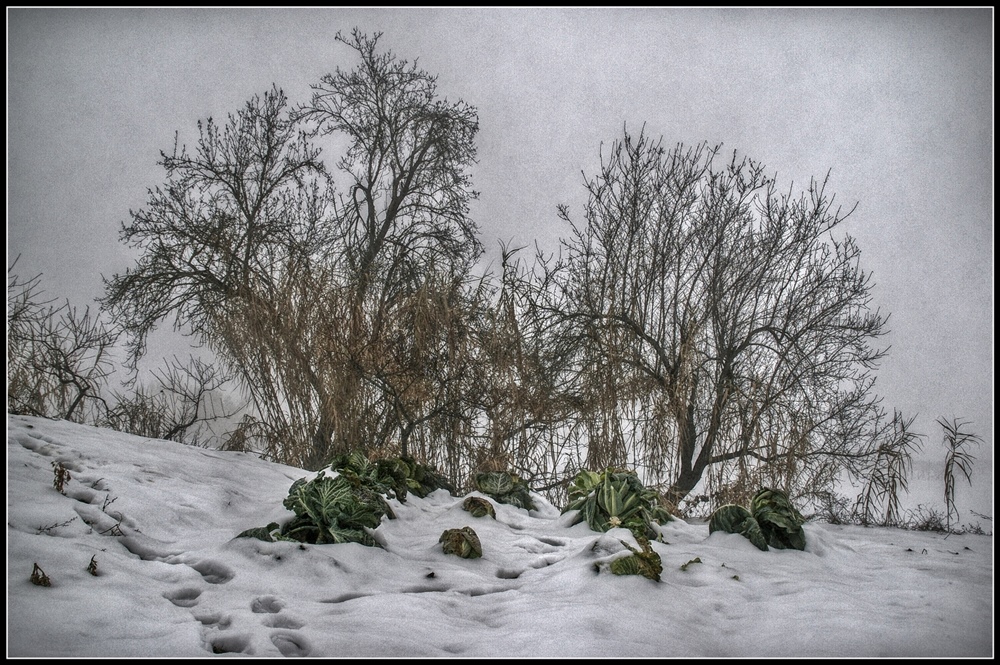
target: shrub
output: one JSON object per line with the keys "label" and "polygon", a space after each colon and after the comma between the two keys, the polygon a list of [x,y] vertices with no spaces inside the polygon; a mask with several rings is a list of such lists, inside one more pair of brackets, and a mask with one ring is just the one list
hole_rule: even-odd
{"label": "shrub", "polygon": [[51,464],[54,471],[54,475],[53,486],[61,493],[65,495],[64,485],[72,478],[68,470],[63,465],[61,461],[53,461]]}
{"label": "shrub", "polygon": [[909,529],[919,531],[931,531],[944,533],[949,531],[944,513],[932,507],[927,507],[920,503],[915,513],[911,512],[907,525]]}
{"label": "shrub", "polygon": [[603,532],[616,527],[628,528],[638,538],[659,539],[659,534],[651,524],[664,524],[673,518],[659,503],[659,497],[655,491],[645,488],[633,472],[609,469],[599,473],[583,470],[578,473],[568,490],[570,503],[561,511],[580,510],[572,524],[585,521],[592,530]]}
{"label": "shrub", "polygon": [[972,443],[977,445],[983,442],[979,435],[963,430],[970,422],[955,418],[948,420],[942,417],[937,420],[944,430],[944,443],[947,449],[944,474],[946,507],[945,520],[946,530],[951,531],[951,526],[953,515],[956,522],[960,518],[955,502],[955,487],[956,469],[962,473],[971,485],[971,468],[975,457],[964,448],[967,444]]}

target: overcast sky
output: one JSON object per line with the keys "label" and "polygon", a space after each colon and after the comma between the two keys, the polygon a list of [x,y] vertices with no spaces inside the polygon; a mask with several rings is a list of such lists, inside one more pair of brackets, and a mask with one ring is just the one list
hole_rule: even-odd
{"label": "overcast sky", "polygon": [[763,162],[785,187],[831,173],[828,189],[846,209],[859,204],[846,229],[860,241],[863,268],[874,272],[876,306],[889,313],[891,354],[879,371],[878,391],[888,406],[915,415],[933,462],[915,469],[937,485],[943,451],[937,417],[963,417],[986,441],[973,475],[989,505],[973,509],[992,513],[993,361],[993,9],[848,9],[494,9],[211,9],[8,9],[8,265],[20,253],[16,272],[23,277],[41,272],[47,293],[84,307],[102,292],[101,277],[124,271],[134,259],[116,240],[121,221],[146,202],[146,189],[164,182],[158,151],[172,149],[175,129],[192,144],[199,118],[224,116],[276,82],[294,103],[308,99],[309,85],[338,66],[352,68],[354,52],[333,40],[336,31],[384,32],[380,45],[438,75],[440,94],[462,100],[478,108],[480,127],[474,185],[482,194],[472,211],[491,258],[500,240],[554,250],[567,231],[555,214],[560,202],[579,214],[585,200],[581,172],[595,173],[602,144],[620,137],[624,126],[663,137],[666,144],[708,142]]}

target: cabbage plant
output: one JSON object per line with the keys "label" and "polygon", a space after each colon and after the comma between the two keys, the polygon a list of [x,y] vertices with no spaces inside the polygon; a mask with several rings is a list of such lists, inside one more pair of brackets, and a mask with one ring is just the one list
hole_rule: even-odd
{"label": "cabbage plant", "polygon": [[768,551],[767,538],[763,533],[758,522],[748,510],[742,506],[731,504],[723,505],[713,513],[710,519],[709,526],[710,533],[717,531],[742,535],[747,538],[759,549],[763,551]]}
{"label": "cabbage plant", "polygon": [[442,488],[454,494],[454,488],[443,476],[427,465],[421,464],[410,457],[401,457],[381,459],[371,461],[362,453],[357,451],[336,456],[330,464],[331,469],[348,478],[355,484],[364,484],[390,498],[394,498],[404,503],[409,492],[423,499],[433,491]]}
{"label": "cabbage plant", "polygon": [[709,527],[710,533],[717,531],[739,534],[747,538],[759,549],[766,551],[770,548],[804,550],[806,542],[805,535],[802,525],[805,520],[792,503],[785,492],[775,489],[763,488],[752,498],[749,509],[733,504],[724,505],[715,511],[710,518]]}
{"label": "cabbage plant", "polygon": [[642,538],[636,538],[642,549],[638,550],[632,547],[626,541],[619,541],[633,553],[629,556],[616,559],[611,562],[609,567],[611,572],[616,575],[640,575],[659,582],[662,571],[662,563],[659,555],[652,548],[649,540]]}
{"label": "cabbage plant", "polygon": [[621,527],[629,529],[638,538],[659,539],[659,533],[652,527],[654,523],[663,525],[673,518],[659,503],[659,497],[656,492],[643,486],[634,472],[610,469],[599,473],[585,470],[579,472],[568,488],[569,503],[561,512],[580,511],[570,525],[585,521],[592,530],[605,532],[612,528]]}
{"label": "cabbage plant", "polygon": [[295,517],[282,530],[282,535],[303,542],[319,544],[355,542],[374,547],[376,543],[370,532],[379,526],[384,515],[394,519],[394,514],[383,496],[375,490],[363,484],[355,484],[349,476],[341,475],[332,478],[322,471],[310,482],[300,478],[291,487],[283,505],[295,513]]}
{"label": "cabbage plant", "polygon": [[512,505],[529,510],[535,510],[536,507],[530,495],[528,486],[517,474],[506,472],[486,472],[475,475],[474,485],[477,490],[499,502]]}
{"label": "cabbage plant", "polygon": [[378,546],[371,532],[379,526],[383,517],[396,518],[387,499],[395,499],[404,502],[410,490],[420,498],[441,487],[455,492],[445,479],[432,469],[406,457],[371,461],[362,453],[356,451],[334,457],[329,467],[336,475],[327,476],[325,469],[310,480],[298,479],[292,485],[282,505],[296,515],[279,530],[276,523],[243,531],[236,537],[252,537],[267,541],[284,540],[322,544],[355,542],[370,546]]}
{"label": "cabbage plant", "polygon": [[482,547],[478,536],[471,527],[465,526],[465,527],[447,530],[443,532],[439,539],[444,553],[457,555],[463,558],[478,558],[482,556]]}
{"label": "cabbage plant", "polygon": [[776,549],[791,549],[804,550],[806,542],[802,524],[806,521],[794,506],[785,492],[775,489],[763,488],[751,500],[750,509],[767,539],[769,546]]}
{"label": "cabbage plant", "polygon": [[496,520],[495,509],[489,501],[480,497],[474,497],[470,496],[464,500],[462,506],[463,510],[471,513],[473,517],[483,517],[488,515]]}

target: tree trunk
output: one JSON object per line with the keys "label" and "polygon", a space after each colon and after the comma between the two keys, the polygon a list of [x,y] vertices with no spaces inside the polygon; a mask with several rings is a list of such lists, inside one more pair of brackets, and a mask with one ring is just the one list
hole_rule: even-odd
{"label": "tree trunk", "polygon": [[667,498],[674,506],[678,505],[697,484],[700,480],[706,465],[695,459],[695,453],[697,437],[697,431],[695,423],[695,392],[693,388],[686,410],[686,415],[679,442],[680,473],[667,492]]}
{"label": "tree trunk", "polygon": [[401,428],[400,435],[400,444],[401,456],[409,458],[410,454],[408,447],[408,442],[416,424],[412,422]]}
{"label": "tree trunk", "polygon": [[307,470],[314,471],[323,468],[329,464],[331,460],[333,452],[333,442],[334,429],[332,424],[327,416],[323,414],[312,438],[312,445],[304,462],[304,465]]}

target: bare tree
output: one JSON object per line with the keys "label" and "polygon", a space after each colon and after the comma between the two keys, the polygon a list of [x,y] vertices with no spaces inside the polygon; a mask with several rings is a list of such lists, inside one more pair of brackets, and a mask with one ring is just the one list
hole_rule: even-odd
{"label": "bare tree", "polygon": [[[476,113],[469,105],[438,100],[435,77],[377,48],[378,35],[370,38],[355,31],[350,38],[336,37],[362,58],[358,67],[323,76],[309,103],[293,110],[279,88],[253,98],[225,123],[201,122],[194,152],[177,146],[160,160],[167,173],[167,185],[150,191],[148,205],[123,226],[122,240],[142,253],[135,267],[108,280],[103,305],[129,330],[132,363],[143,354],[149,331],[171,316],[177,329],[199,336],[237,378],[252,408],[233,435],[233,446],[256,446],[274,459],[314,469],[327,464],[332,453],[383,445],[408,446],[414,430],[456,409],[439,401],[455,382],[452,370],[429,375],[404,356],[414,353],[435,356],[441,339],[462,328],[454,302],[481,250],[467,209],[473,193],[468,170],[475,159]],[[426,349],[419,350],[395,328],[406,315],[426,323]],[[322,162],[317,141],[329,136],[345,150],[332,170]],[[337,190],[331,172],[342,182]]]}
{"label": "bare tree", "polygon": [[469,202],[476,197],[468,170],[476,160],[475,134],[479,131],[476,110],[463,102],[452,103],[437,98],[436,78],[390,52],[379,53],[376,46],[381,34],[369,37],[355,29],[349,38],[338,33],[335,39],[359,53],[361,66],[348,71],[338,68],[315,85],[311,102],[300,109],[298,118],[315,123],[314,135],[343,136],[349,145],[336,168],[347,177],[347,193],[341,196],[346,264],[357,284],[354,307],[359,311],[372,295],[368,292],[374,282],[390,292],[412,290],[413,284],[430,264],[467,269],[482,253],[475,224],[468,217]]}
{"label": "bare tree", "polygon": [[335,331],[323,331],[323,338],[333,342],[321,352],[328,365],[348,368],[339,374],[339,392],[330,414],[322,425],[315,446],[319,452],[336,437],[339,449],[359,449],[390,436],[406,447],[414,428],[456,411],[455,403],[440,402],[455,377],[447,372],[438,374],[430,407],[425,399],[418,408],[411,398],[428,377],[418,378],[403,355],[428,351],[416,349],[411,340],[392,331],[399,321],[416,318],[429,334],[416,339],[435,346],[449,326],[463,327],[454,314],[461,311],[459,285],[467,281],[472,266],[482,253],[475,225],[468,216],[469,202],[474,198],[469,171],[476,158],[474,138],[479,126],[474,107],[438,99],[435,77],[389,52],[378,52],[379,33],[370,38],[356,30],[348,38],[338,33],[337,40],[356,51],[362,63],[352,71],[337,69],[315,85],[311,101],[300,108],[298,118],[313,124],[313,135],[345,138],[349,146],[336,167],[346,181],[346,192],[338,197],[339,267],[348,287],[346,329],[337,322]]}
{"label": "bare tree", "polygon": [[86,308],[82,314],[66,300],[60,307],[41,299],[40,275],[24,281],[12,272],[17,259],[8,269],[8,337],[7,344],[8,410],[13,413],[60,418],[77,422],[94,422],[106,406],[101,392],[112,369],[111,352],[117,336]]}
{"label": "bare tree", "polygon": [[175,142],[172,154],[162,153],[160,163],[167,173],[166,185],[150,190],[147,207],[131,213],[131,223],[122,227],[121,240],[141,253],[135,266],[107,281],[102,305],[130,332],[129,359],[133,366],[144,353],[147,336],[162,321],[172,316],[175,329],[198,336],[238,378],[258,414],[275,426],[266,433],[293,434],[293,441],[306,437],[310,422],[289,422],[297,400],[309,400],[321,382],[310,372],[308,338],[292,335],[301,314],[295,282],[322,264],[330,236],[325,224],[331,195],[324,165],[318,160],[319,152],[288,116],[288,101],[277,87],[252,99],[221,125],[210,119],[198,123],[199,137],[193,152]]}
{"label": "bare tree", "polygon": [[166,361],[163,367],[153,371],[156,387],[145,387],[132,382],[133,388],[130,392],[115,394],[104,418],[100,424],[117,430],[147,437],[200,445],[216,435],[211,430],[211,423],[228,419],[235,415],[236,409],[226,406],[218,392],[229,380],[217,366],[193,356],[184,364],[175,355],[172,360]]}
{"label": "bare tree", "polygon": [[107,292],[102,302],[106,309],[122,319],[132,335],[130,349],[133,363],[144,354],[147,335],[161,321],[174,314],[177,329],[186,327],[210,341],[215,336],[216,314],[235,302],[272,294],[286,264],[320,249],[318,222],[323,212],[323,194],[316,181],[308,182],[307,178],[325,173],[317,151],[285,116],[287,98],[277,87],[261,96],[256,96],[222,126],[211,120],[198,122],[199,138],[193,155],[175,141],[173,154],[161,153],[161,162],[169,179],[164,187],[150,190],[147,208],[131,212],[132,222],[121,229],[122,242],[143,252],[135,267],[106,281]]}
{"label": "bare tree", "polygon": [[870,308],[871,277],[858,266],[860,251],[852,238],[834,234],[848,215],[835,208],[822,183],[813,182],[803,195],[782,194],[760,164],[745,158],[717,168],[718,148],[678,146],[669,151],[642,132],[636,137],[627,132],[602,159],[601,173],[585,182],[589,196],[582,224],[575,224],[564,207],[560,212],[573,231],[561,258],[547,274],[560,299],[547,309],[577,341],[580,389],[585,397],[581,416],[588,430],[588,466],[627,465],[644,468],[649,481],[666,484],[669,501],[678,505],[715,467],[727,470],[715,479],[738,478],[753,469],[754,477],[788,488],[828,481],[832,466],[859,464],[873,454],[852,442],[853,429],[843,427],[874,407],[872,370],[885,352],[870,345],[884,333],[885,317]]}

